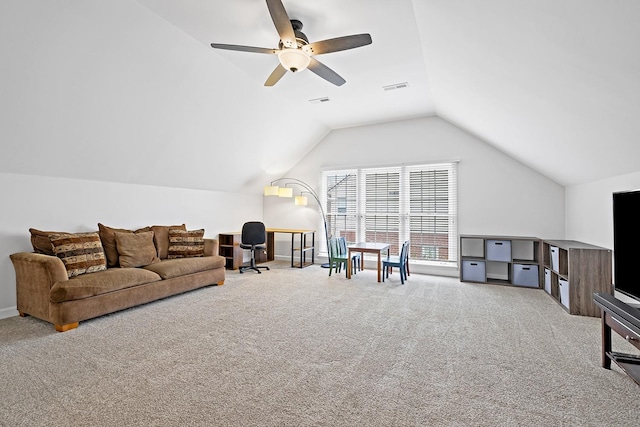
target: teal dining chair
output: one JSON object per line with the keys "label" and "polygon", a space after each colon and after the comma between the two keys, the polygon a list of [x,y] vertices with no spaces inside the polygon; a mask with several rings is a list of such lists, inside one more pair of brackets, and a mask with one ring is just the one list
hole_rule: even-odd
{"label": "teal dining chair", "polygon": [[[361,271],[361,257],[360,253],[353,253],[351,256],[351,260],[352,274],[356,274],[357,270],[360,269]],[[348,257],[348,251],[345,237],[338,237],[338,241],[340,249],[341,254]]]}
{"label": "teal dining chair", "polygon": [[399,256],[393,256],[391,255],[386,258],[382,260],[382,281],[385,282],[385,275],[387,279],[390,271],[394,267],[398,267],[400,274],[401,284],[404,284],[404,282],[407,278],[408,272],[408,263],[409,241],[405,241],[402,246]]}
{"label": "teal dining chair", "polygon": [[329,238],[329,277],[332,274],[332,270],[336,269],[336,272],[340,272],[344,265],[345,271],[345,275],[347,275],[347,267],[348,255],[343,253],[340,249],[339,239],[335,237]]}

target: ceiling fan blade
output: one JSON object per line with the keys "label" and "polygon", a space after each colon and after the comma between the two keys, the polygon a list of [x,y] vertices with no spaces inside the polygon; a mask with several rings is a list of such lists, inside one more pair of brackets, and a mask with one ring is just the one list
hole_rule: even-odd
{"label": "ceiling fan blade", "polygon": [[325,65],[315,59],[316,58],[311,57],[308,69],[317,75],[337,86],[343,85],[346,81],[342,77]]}
{"label": "ceiling fan blade", "polygon": [[274,24],[284,46],[288,48],[293,48],[297,47],[296,37],[288,15],[281,1],[282,0],[266,0],[267,5]]}
{"label": "ceiling fan blade", "polygon": [[278,64],[278,65],[271,74],[266,81],[264,85],[265,86],[272,86],[276,84],[284,75],[287,71],[286,67],[285,69],[281,64]]}
{"label": "ceiling fan blade", "polygon": [[256,53],[273,54],[277,53],[277,49],[273,49],[257,47],[237,45],[223,44],[211,43],[211,48],[239,51]]}
{"label": "ceiling fan blade", "polygon": [[319,55],[320,54],[335,52],[359,47],[371,44],[372,40],[370,34],[360,34],[340,37],[316,42],[308,44],[303,48],[311,54]]}

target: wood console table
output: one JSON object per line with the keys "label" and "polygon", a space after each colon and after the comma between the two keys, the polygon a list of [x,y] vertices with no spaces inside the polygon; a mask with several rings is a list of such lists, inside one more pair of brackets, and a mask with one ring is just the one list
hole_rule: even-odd
{"label": "wood console table", "polygon": [[620,368],[638,384],[640,385],[640,356],[615,352],[612,351],[611,331],[614,331],[623,337],[636,348],[640,349],[640,310],[637,309],[615,298],[611,295],[602,293],[595,293],[593,296],[594,303],[601,309],[602,327],[602,367],[606,369],[611,369],[611,361],[615,362]]}
{"label": "wood console table", "polygon": [[[266,256],[260,253],[256,253],[256,262],[260,263],[268,261],[273,261],[275,258],[275,234],[280,233],[291,234],[291,267],[302,268],[314,264],[315,258],[315,230],[297,229],[267,228]],[[226,257],[226,265],[227,269],[237,269],[243,264],[243,251],[239,246],[241,239],[241,232],[232,232],[228,233],[219,233],[219,255]],[[298,236],[298,242],[295,241]]]}

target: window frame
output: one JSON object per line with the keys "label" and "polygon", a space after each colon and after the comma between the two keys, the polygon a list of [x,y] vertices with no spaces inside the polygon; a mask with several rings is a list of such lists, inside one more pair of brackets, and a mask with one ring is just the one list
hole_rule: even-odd
{"label": "window frame", "polygon": [[[436,163],[407,164],[382,167],[367,167],[333,170],[323,170],[320,174],[321,202],[326,213],[329,235],[335,235],[338,214],[328,202],[330,189],[328,181],[336,182],[339,177],[350,177],[348,184],[350,188],[343,191],[352,199],[347,201],[345,210],[340,214],[343,224],[353,223],[352,229],[346,228],[348,243],[359,241],[376,241],[376,235],[388,242],[393,240],[392,253],[398,250],[403,241],[410,240],[414,249],[411,254],[412,263],[458,267],[457,190],[457,162],[440,162]],[[420,229],[431,228],[435,233],[419,233],[423,235],[433,234],[429,243],[413,243],[423,239],[412,238],[412,225],[420,224]],[[382,228],[367,231],[367,226],[385,224],[397,224],[397,237],[389,236],[390,230]],[[422,259],[421,255],[427,246],[431,246],[430,252],[443,255],[446,259]],[[433,242],[445,240],[442,236],[438,237],[438,230],[446,230],[446,244],[439,246]],[[414,194],[419,193],[428,196],[412,200],[412,181]],[[398,194],[394,194],[396,181],[390,176],[397,174]],[[386,187],[387,195],[384,194],[385,173],[390,186]],[[423,178],[424,173],[433,175],[432,180]],[[326,254],[326,241],[319,251]],[[390,209],[375,210],[385,206]],[[416,180],[417,172],[420,179]]]}

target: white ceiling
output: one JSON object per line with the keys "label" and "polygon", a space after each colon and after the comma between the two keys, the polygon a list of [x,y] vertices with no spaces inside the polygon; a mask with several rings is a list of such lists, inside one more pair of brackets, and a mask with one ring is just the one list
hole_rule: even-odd
{"label": "white ceiling", "polygon": [[[328,0],[320,1],[282,0],[290,16],[304,22],[303,30],[311,42],[350,34],[371,33],[372,45],[317,57],[347,80],[345,85],[337,88],[309,71],[286,75],[273,88],[262,85],[278,62],[275,56],[211,49],[211,42],[275,48],[279,40],[264,0],[128,0],[64,2],[12,0],[0,2],[0,49],[3,53],[0,118],[5,137],[0,147],[0,171],[189,188],[248,192],[259,191],[265,181],[282,176],[332,129],[434,115],[449,121],[563,185],[572,185],[640,171],[640,0]],[[243,157],[243,169],[216,159]],[[408,82],[408,88],[384,92],[382,86]],[[172,153],[176,150],[191,156],[189,162],[176,162]],[[73,153],[74,168],[50,168],[69,161],[69,153]],[[225,180],[209,179],[211,163]],[[331,101],[314,105],[308,100],[328,96]],[[139,167],[142,157],[150,167]],[[97,148],[101,161],[94,162]]]}
{"label": "white ceiling", "polygon": [[[211,55],[219,55],[251,79],[257,91],[272,91],[330,129],[436,114],[454,123],[560,183],[570,185],[637,171],[640,165],[640,36],[640,2],[633,0],[602,1],[598,0],[393,0],[331,0],[319,1],[286,0],[282,1],[291,18],[302,20],[309,41],[365,32],[372,34],[372,45],[318,57],[348,81],[342,88],[333,86],[308,71],[293,75],[289,73],[272,89],[261,86],[278,61],[275,56],[212,49]],[[264,0],[138,0],[143,5],[206,45],[212,42],[277,48],[278,37]],[[383,86],[408,81],[408,89],[385,92]],[[326,96],[332,101],[313,105],[308,100]]]}
{"label": "white ceiling", "polygon": [[[273,87],[263,87],[264,82],[279,62],[276,56],[251,53],[211,49],[211,55],[219,55],[251,79],[256,91],[270,91],[288,100],[293,108],[302,109],[318,121],[332,129],[356,125],[436,114],[427,79],[425,65],[411,1],[353,1],[327,0],[315,2],[295,0],[282,1],[290,18],[303,22],[303,31],[311,42],[347,35],[365,33],[372,34],[373,44],[355,49],[315,57],[342,76],[348,82],[338,88],[307,70],[296,74],[288,73]],[[207,1],[203,0],[138,0],[145,6],[207,46],[212,42],[272,48],[278,48],[279,38],[264,0]],[[383,91],[382,86],[408,81],[411,89],[390,93]],[[314,105],[308,101],[327,96],[331,101]]]}

